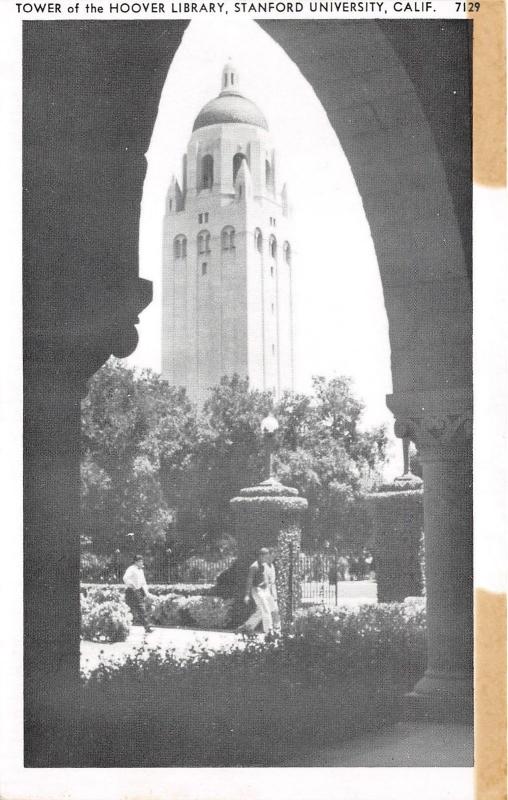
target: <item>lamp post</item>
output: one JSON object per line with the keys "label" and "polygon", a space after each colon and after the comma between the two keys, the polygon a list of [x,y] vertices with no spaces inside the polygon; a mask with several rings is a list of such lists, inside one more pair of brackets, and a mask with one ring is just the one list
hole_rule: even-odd
{"label": "lamp post", "polygon": [[280,614],[283,627],[290,623],[300,599],[300,563],[299,559],[302,523],[302,519],[308,507],[307,499],[299,496],[297,489],[283,485],[274,477],[273,454],[276,434],[280,426],[274,415],[270,413],[261,421],[265,459],[263,480],[259,485],[244,488],[230,502],[238,545],[237,575],[232,593],[235,599],[234,616],[241,622],[245,617],[245,607],[243,601],[245,593],[245,579],[248,569],[260,547],[273,547],[277,552],[277,571],[276,576]]}
{"label": "lamp post", "polygon": [[121,580],[121,552],[119,548],[115,548],[114,559],[116,579],[119,584]]}
{"label": "lamp post", "polygon": [[265,450],[265,480],[270,480],[273,476],[273,449],[276,431],[279,429],[279,424],[276,418],[270,413],[261,421],[261,428],[263,435]]}

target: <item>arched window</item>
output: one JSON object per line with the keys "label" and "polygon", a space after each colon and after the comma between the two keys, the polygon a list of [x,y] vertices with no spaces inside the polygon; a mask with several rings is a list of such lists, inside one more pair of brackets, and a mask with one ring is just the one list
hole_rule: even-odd
{"label": "arched window", "polygon": [[265,181],[267,189],[273,190],[273,172],[272,167],[270,163],[267,158],[265,161]]}
{"label": "arched window", "polygon": [[202,157],[201,164],[201,176],[200,189],[210,189],[213,187],[214,171],[213,157],[209,154]]}
{"label": "arched window", "polygon": [[248,159],[244,153],[239,152],[234,155],[233,160],[233,183],[235,182],[237,175],[243,161]]}
{"label": "arched window", "polygon": [[271,257],[276,258],[277,252],[277,242],[275,236],[271,235],[269,241],[269,252]]}
{"label": "arched window", "polygon": [[198,245],[198,253],[201,254],[210,253],[210,233],[207,231],[201,231],[198,235],[197,243]]}
{"label": "arched window", "polygon": [[286,263],[291,264],[291,247],[289,243],[290,242],[285,241],[283,247],[284,259]]}
{"label": "arched window", "polygon": [[262,251],[263,243],[263,239],[261,231],[258,227],[255,231],[254,234],[254,238],[256,250],[261,253]]}
{"label": "arched window", "polygon": [[231,226],[226,226],[222,231],[221,236],[221,240],[222,250],[233,250],[235,247],[235,229]]}
{"label": "arched window", "polygon": [[174,259],[185,258],[187,254],[187,240],[185,236],[181,234],[175,237],[173,246],[174,254]]}

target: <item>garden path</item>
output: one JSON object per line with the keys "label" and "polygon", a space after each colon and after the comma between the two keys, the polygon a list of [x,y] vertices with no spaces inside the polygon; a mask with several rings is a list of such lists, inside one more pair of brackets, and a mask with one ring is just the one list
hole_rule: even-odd
{"label": "garden path", "polygon": [[81,669],[85,672],[90,672],[97,668],[100,663],[116,662],[124,660],[128,655],[141,647],[151,650],[161,648],[165,650],[173,649],[178,656],[187,654],[193,646],[207,645],[211,649],[218,651],[228,649],[242,641],[233,631],[209,631],[180,628],[169,628],[157,627],[151,632],[146,634],[142,626],[133,626],[126,641],[113,643],[100,643],[81,640]]}
{"label": "garden path", "polygon": [[[186,654],[194,646],[206,645],[213,650],[224,650],[241,644],[243,640],[231,631],[203,630],[156,627],[147,635],[141,626],[133,626],[126,641],[114,643],[100,643],[81,640],[81,670],[88,673],[97,668],[100,663],[121,662],[129,654],[142,647],[148,649],[174,649],[178,656]],[[338,583],[338,606],[352,606],[376,602],[376,583],[371,581],[347,581]],[[312,582],[302,584],[304,605],[323,603],[328,606],[335,606],[335,591],[327,593],[328,585]]]}
{"label": "garden path", "polygon": [[303,750],[280,766],[289,767],[436,767],[473,767],[473,727],[467,724],[414,721],[415,722],[401,722],[386,727],[376,732],[359,736],[338,745]]}

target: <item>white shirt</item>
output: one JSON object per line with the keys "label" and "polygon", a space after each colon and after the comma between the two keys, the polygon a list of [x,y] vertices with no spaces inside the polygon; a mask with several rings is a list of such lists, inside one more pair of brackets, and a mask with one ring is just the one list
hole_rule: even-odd
{"label": "white shirt", "polygon": [[277,596],[276,581],[276,575],[275,568],[273,564],[264,564],[265,574],[269,590],[274,598],[278,597]]}
{"label": "white shirt", "polygon": [[147,594],[148,590],[144,573],[144,570],[135,564],[131,564],[127,569],[123,577],[123,581],[126,586],[135,590],[144,589]]}

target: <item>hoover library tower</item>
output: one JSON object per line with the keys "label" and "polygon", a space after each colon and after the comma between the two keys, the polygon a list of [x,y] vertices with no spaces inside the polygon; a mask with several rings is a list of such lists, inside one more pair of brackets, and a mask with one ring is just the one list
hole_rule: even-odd
{"label": "hoover library tower", "polygon": [[285,184],[279,189],[276,152],[273,147],[265,117],[255,104],[240,93],[238,73],[229,62],[223,69],[220,95],[204,106],[196,118],[183,163],[182,186],[173,175],[168,193],[164,221],[162,339],[162,374],[172,385],[185,387],[192,400],[202,404],[208,392],[224,375],[248,377],[251,388],[271,390],[277,398],[285,389],[293,389],[294,351],[292,281],[292,258],[287,190]]}

